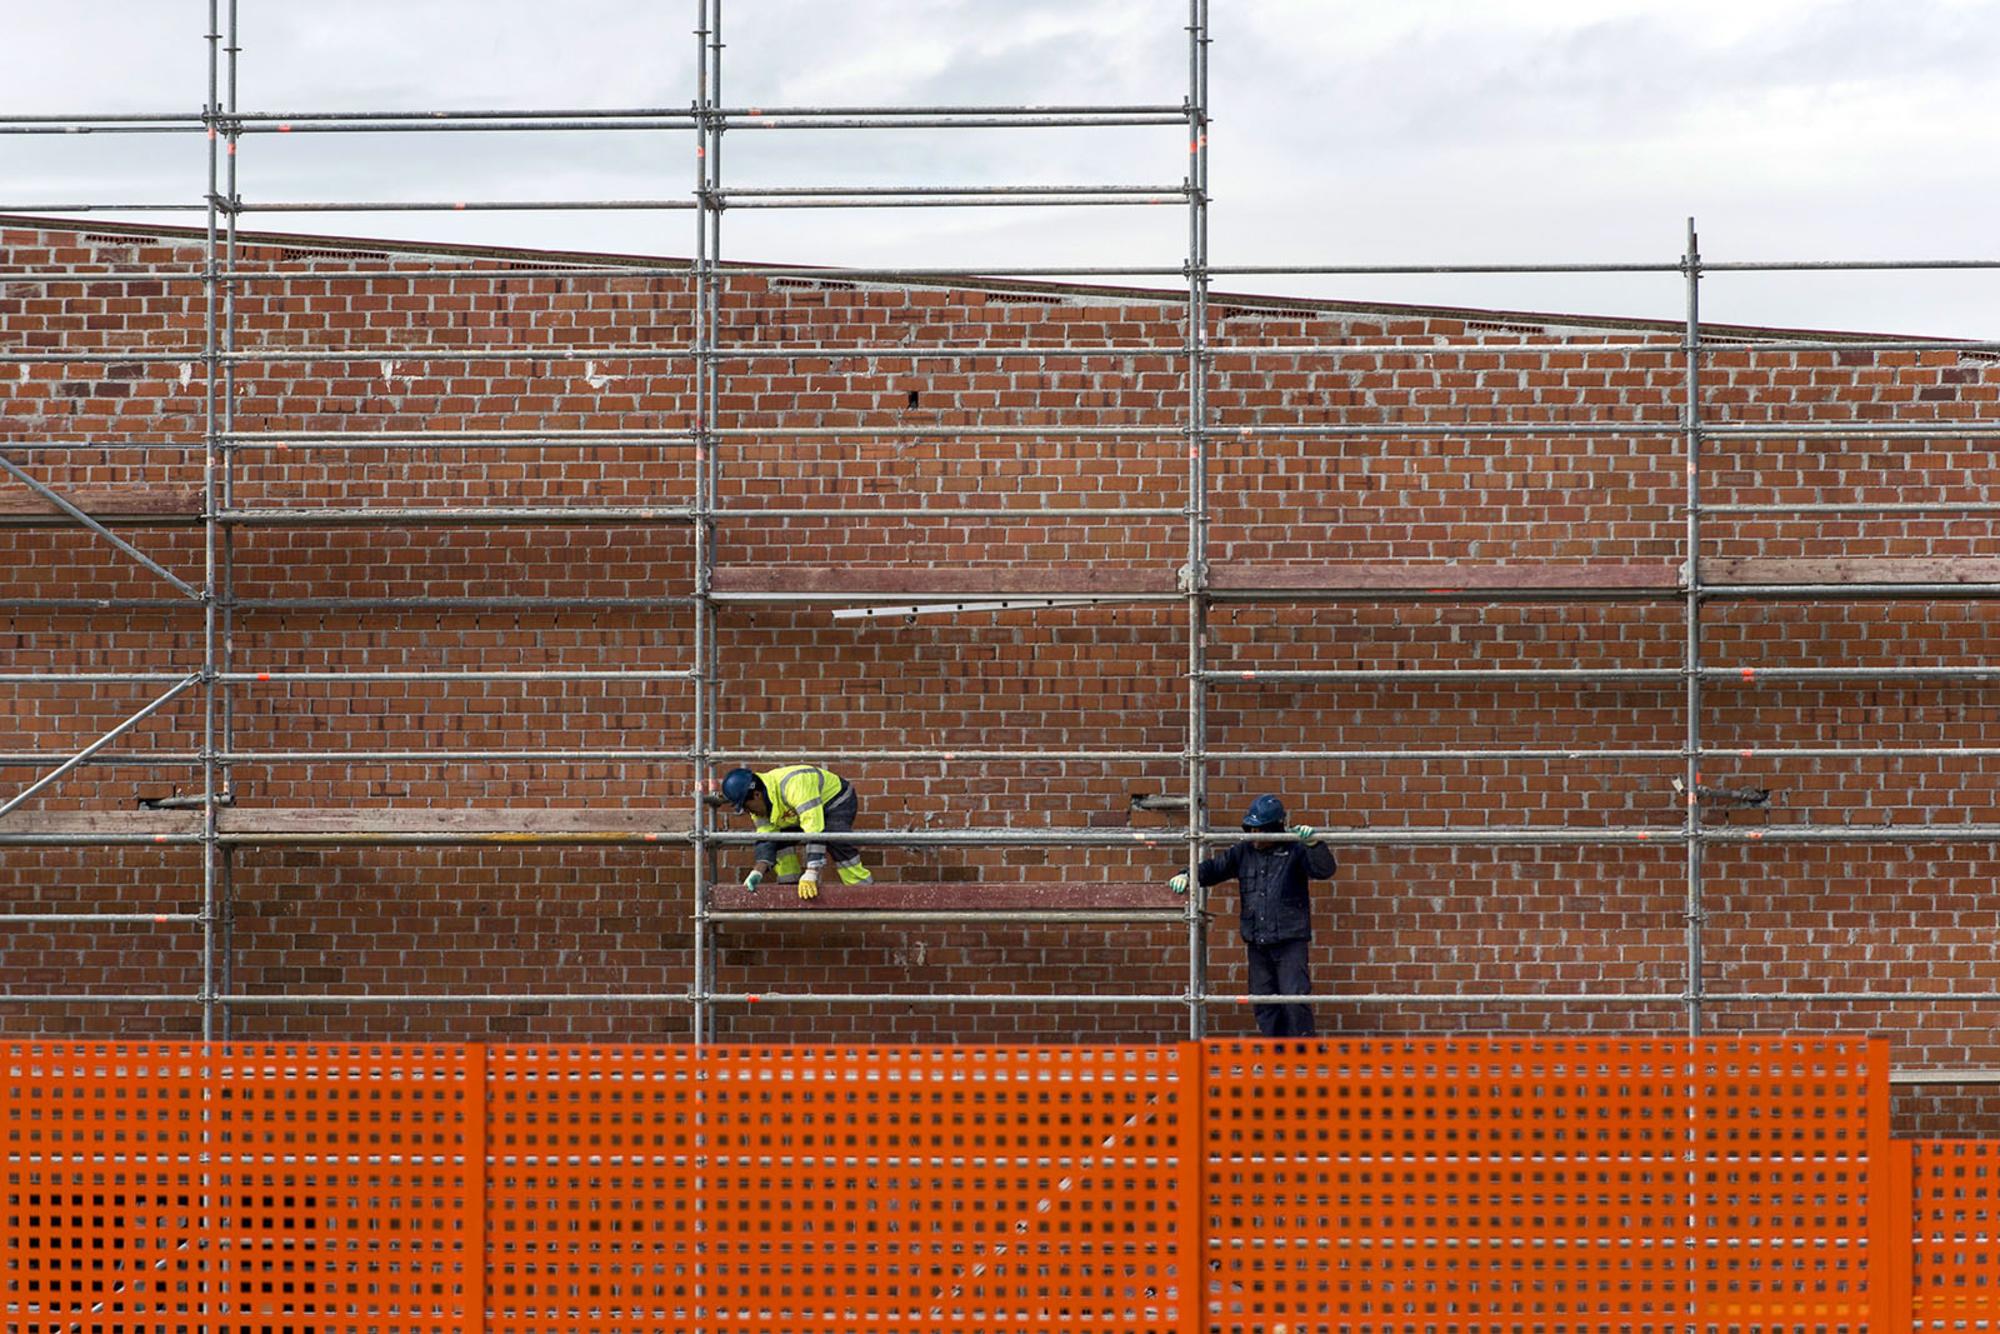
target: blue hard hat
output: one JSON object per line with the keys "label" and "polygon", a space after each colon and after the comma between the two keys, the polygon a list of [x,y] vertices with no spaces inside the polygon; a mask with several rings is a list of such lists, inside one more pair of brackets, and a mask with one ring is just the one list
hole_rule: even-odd
{"label": "blue hard hat", "polygon": [[739,767],[731,770],[723,778],[720,791],[724,799],[732,803],[737,812],[743,812],[751,796],[760,789],[760,783],[756,775],[751,769]]}
{"label": "blue hard hat", "polygon": [[1278,829],[1284,827],[1287,817],[1285,808],[1280,798],[1274,795],[1266,795],[1258,798],[1251,805],[1242,822],[1243,829],[1247,831]]}

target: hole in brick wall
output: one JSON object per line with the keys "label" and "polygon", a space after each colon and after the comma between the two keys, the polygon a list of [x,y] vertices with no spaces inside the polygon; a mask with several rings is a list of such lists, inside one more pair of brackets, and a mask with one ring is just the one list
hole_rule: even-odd
{"label": "hole in brick wall", "polygon": [[286,248],[279,251],[277,258],[282,261],[325,259],[350,261],[359,260],[386,260],[390,257],[384,252],[353,250],[312,249],[302,248]]}
{"label": "hole in brick wall", "polygon": [[771,281],[774,289],[795,289],[824,291],[831,290],[855,290],[853,284],[803,279],[779,278]]}
{"label": "hole in brick wall", "polygon": [[1266,320],[1276,318],[1297,318],[1301,316],[1301,310],[1295,307],[1273,307],[1265,308],[1238,306],[1210,306],[1212,317],[1224,322],[1238,320]]}
{"label": "hole in brick wall", "polygon": [[907,407],[913,409],[920,407],[920,394],[918,390],[912,389],[907,392]]}
{"label": "hole in brick wall", "polygon": [[1514,335],[1543,335],[1549,332],[1545,326],[1483,321],[1467,321],[1465,326],[1468,331],[1490,332]]}
{"label": "hole in brick wall", "polygon": [[1005,293],[988,292],[985,299],[990,303],[1005,304],[1058,304],[1066,300],[1064,296],[1052,293],[1047,294]]}

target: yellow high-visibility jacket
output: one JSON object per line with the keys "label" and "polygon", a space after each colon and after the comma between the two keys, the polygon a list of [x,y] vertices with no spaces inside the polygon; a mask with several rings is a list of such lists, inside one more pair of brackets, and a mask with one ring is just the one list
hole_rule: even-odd
{"label": "yellow high-visibility jacket", "polygon": [[761,833],[802,832],[808,836],[824,833],[824,807],[838,796],[844,787],[844,781],[831,771],[810,764],[797,764],[758,774],[771,802],[770,816],[757,821],[756,832]]}

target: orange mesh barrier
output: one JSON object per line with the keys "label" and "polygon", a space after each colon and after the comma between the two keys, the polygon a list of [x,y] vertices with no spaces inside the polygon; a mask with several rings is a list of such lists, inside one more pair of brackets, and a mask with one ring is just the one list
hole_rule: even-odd
{"label": "orange mesh barrier", "polygon": [[1879,1212],[1893,1193],[1886,1166],[1889,1114],[1886,1054],[1881,1043],[1743,1039],[1699,1043],[1693,1116],[1700,1173],[1696,1236],[1700,1257],[1697,1313],[1705,1323],[1748,1331],[1863,1330],[1879,1313],[1883,1276],[1871,1273],[1871,1235],[1880,1237],[1884,1249],[1906,1247],[1907,1230],[1892,1240],[1877,1229]]}
{"label": "orange mesh barrier", "polygon": [[488,1071],[488,1329],[524,1333],[566,1331],[689,1330],[697,1326],[701,1202],[695,1194],[700,1143],[698,1049],[687,1046],[506,1046],[490,1049]]}
{"label": "orange mesh barrier", "polygon": [[1912,1219],[1915,1241],[1911,1272],[1913,1327],[1920,1330],[2000,1330],[2000,1140],[1915,1141],[1910,1147]]}
{"label": "orange mesh barrier", "polygon": [[711,1048],[702,1064],[703,1169],[710,1304],[705,1327],[719,1331],[922,1330],[1146,1331],[1180,1329],[1191,1285],[1182,1265],[1194,1254],[1191,1185],[1197,1049],[1154,1046],[1096,1047]]}
{"label": "orange mesh barrier", "polygon": [[1869,1148],[1886,1124],[1886,1060],[1866,1042],[1540,1039],[1235,1043],[1210,1046],[1204,1087],[1209,1329],[1225,1334],[1286,1330],[1683,1330],[1691,1323],[1743,1330],[1858,1330],[1869,1325]]}
{"label": "orange mesh barrier", "polygon": [[1288,1334],[1310,1331],[1849,1331],[1921,1328],[1990,1328],[2000,1311],[1993,1197],[2000,1147],[1925,1143],[1912,1155],[1887,1140],[1886,1052],[1880,1043],[1835,1040],[1442,1039],[1092,1047],[445,1047],[9,1042],[0,1076],[6,1329],[25,1333],[562,1331],[1094,1330]]}
{"label": "orange mesh barrier", "polygon": [[215,1311],[205,1116],[210,1075],[203,1047],[162,1044],[48,1044],[11,1044],[4,1074],[7,1326],[21,1334],[57,1334],[84,1327],[108,1331],[195,1328]]}
{"label": "orange mesh barrier", "polygon": [[7,1046],[5,1105],[7,1326],[24,1334],[82,1331],[339,1331],[343,1334],[435,1334],[478,1327],[483,1252],[476,1166],[484,1159],[478,1048],[397,1046],[17,1043]]}

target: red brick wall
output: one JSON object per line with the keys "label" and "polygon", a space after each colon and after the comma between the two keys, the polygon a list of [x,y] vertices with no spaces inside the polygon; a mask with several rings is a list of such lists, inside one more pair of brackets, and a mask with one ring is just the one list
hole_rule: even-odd
{"label": "red brick wall", "polygon": [[[1145,294],[912,290],[736,276],[724,299],[721,416],[724,481],[724,505],[825,507],[825,518],[725,518],[722,563],[958,566],[1087,559],[1176,571],[1187,554],[1177,519],[869,519],[868,506],[1186,503],[1181,312]],[[1244,300],[1217,301],[1212,375],[1214,561],[1683,560],[1681,441],[1639,426],[1676,420],[1685,387],[1671,326],[1618,329]],[[237,373],[239,430],[686,430],[692,411],[689,285],[676,279],[508,277],[307,280],[249,286],[235,301],[241,343],[348,354],[333,362],[244,364]],[[685,850],[247,848],[234,855],[233,985],[245,991],[641,992],[689,985],[691,864]],[[804,757],[831,746],[1180,749],[1185,734],[1185,609],[1157,605],[849,624],[813,607],[722,610],[722,747]],[[1352,850],[1318,905],[1316,969],[1327,989],[1674,991],[1684,970],[1684,855],[1672,847]],[[1709,852],[1707,984],[1713,989],[2000,988],[1993,848],[1757,845]],[[693,588],[684,529],[600,527],[239,530],[233,546],[237,596],[686,596]],[[0,349],[173,353],[171,362],[0,366],[0,444],[127,439],[199,446],[204,388],[199,283],[0,284]],[[1210,651],[1217,667],[1678,666],[1680,603],[1639,600],[1561,604],[1224,604],[1213,608]],[[1180,927],[726,929],[716,983],[727,990],[1175,993],[1187,984]],[[1680,745],[1678,685],[1369,686],[1228,683],[1210,695],[1216,749]],[[237,697],[238,744],[258,748],[686,746],[691,695],[684,683],[360,684],[246,686]],[[1267,789],[1326,826],[1676,823],[1678,760],[1214,763],[1217,819]],[[237,505],[684,504],[694,481],[685,445],[628,443],[426,451],[384,447],[245,449],[232,470]],[[242,614],[233,663],[242,670],[687,666],[691,613],[659,610]],[[2000,369],[1950,352],[1718,353],[1704,372],[1703,417],[1732,423],[1975,418],[2000,398]],[[685,763],[240,765],[243,806],[688,806]],[[1179,762],[847,763],[874,824],[1125,827],[1127,796],[1176,786]],[[1990,602],[1718,603],[1703,615],[1708,659],[1767,667],[1955,663],[2000,657]],[[1981,441],[1710,439],[1704,489],[1710,502],[2000,500],[2000,467]],[[1990,688],[1875,684],[1713,686],[1702,724],[1713,745],[2000,745]],[[2000,820],[1992,759],[1718,762],[1707,781],[1777,789],[1770,812],[1716,814],[1727,824]],[[1054,1010],[852,1004],[726,1012],[724,1036],[787,1038],[1165,1038],[1182,1032],[1183,1011],[1153,1003]],[[430,1037],[684,1036],[685,1006],[277,1004],[235,1016],[246,1034]],[[5,910],[177,911],[199,905],[198,859],[186,849],[47,850],[0,848]],[[18,992],[192,990],[199,972],[192,929],[14,928],[4,974]],[[199,661],[200,616],[182,610],[0,614],[0,670],[185,670]],[[1887,1031],[1903,1064],[2000,1064],[1989,1004],[1718,1005],[1713,1031]],[[2000,555],[1989,518],[1711,519],[1704,556]],[[1351,1005],[1321,1010],[1333,1031],[1675,1029],[1675,1005]],[[1166,875],[1171,849],[886,849],[872,859],[896,879],[1115,879]],[[155,598],[169,590],[86,532],[0,529],[9,597]],[[0,751],[74,749],[130,713],[144,690],[34,685],[5,692]],[[190,241],[16,225],[0,231],[5,266],[200,264]],[[142,455],[105,449],[19,454],[56,485],[200,485],[200,449]],[[185,1006],[0,1007],[11,1032],[187,1032]],[[1624,435],[1232,436],[1237,426],[1633,422]],[[45,797],[45,809],[106,809],[194,782],[193,770],[92,766]],[[1119,354],[870,360],[840,353],[852,345],[1152,346]],[[1915,1129],[1992,1128],[1987,1099],[1939,1088],[1902,1100]],[[867,435],[868,428],[1047,424],[1127,428],[1086,439]],[[1229,893],[1221,894],[1208,967],[1216,991],[1244,989]],[[201,711],[192,697],[143,728],[134,745],[193,750]],[[140,528],[133,540],[198,582],[200,534]],[[245,264],[338,262],[275,244],[246,246]],[[1478,335],[1535,347],[1422,354],[1421,345]],[[1394,341],[1411,350],[1302,355],[1275,346]],[[466,352],[526,345],[533,351],[489,362]],[[838,426],[863,433],[838,440],[787,433]],[[1243,1032],[1248,1014],[1222,1007],[1216,1026]],[[649,348],[623,359],[568,348]],[[0,792],[34,773],[0,768]]]}

